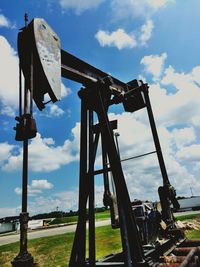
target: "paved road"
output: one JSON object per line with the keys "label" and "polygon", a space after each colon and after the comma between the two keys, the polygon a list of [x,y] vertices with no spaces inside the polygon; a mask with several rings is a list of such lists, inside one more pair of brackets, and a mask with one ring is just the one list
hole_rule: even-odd
{"label": "paved road", "polygon": [[[28,234],[28,239],[33,239],[43,237],[52,236],[66,233],[73,232],[74,232],[76,228],[76,224],[72,225],[70,225],[59,227],[49,229],[41,230],[30,232]],[[19,241],[20,235],[18,234],[8,234],[10,235],[0,236],[0,246],[3,245],[13,243]],[[97,221],[96,223],[96,227],[102,226],[110,224],[110,220],[104,220],[102,221]]]}

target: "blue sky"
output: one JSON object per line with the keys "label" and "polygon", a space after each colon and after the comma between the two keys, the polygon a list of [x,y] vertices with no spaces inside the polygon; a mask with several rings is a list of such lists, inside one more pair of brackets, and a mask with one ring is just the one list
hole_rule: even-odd
{"label": "blue sky", "polygon": [[[84,0],[49,0],[21,1],[1,0],[0,9],[0,149],[0,217],[18,214],[20,210],[21,196],[21,174],[22,144],[14,140],[15,133],[13,130],[18,103],[18,72],[17,39],[18,29],[24,26],[24,13],[28,12],[30,20],[35,17],[43,17],[60,37],[62,48],[78,57],[126,82],[136,78],[148,82],[150,86],[150,96],[170,180],[175,187],[178,195],[191,195],[190,186],[195,195],[199,195],[200,183],[200,60],[199,52],[200,20],[199,12],[200,4],[198,0],[183,1],[179,0]],[[38,136],[30,142],[29,151],[29,210],[30,214],[53,211],[58,206],[60,210],[76,209],[78,197],[80,102],[77,93],[81,85],[68,80],[62,80],[62,101],[49,105],[42,113],[34,106],[34,113],[38,128]],[[120,105],[110,108],[109,117],[118,120],[119,143],[121,151],[121,158],[125,158],[154,150],[153,144],[145,109],[132,114],[124,112]],[[123,166],[131,198],[150,199],[158,199],[157,188],[162,182],[156,157],[153,155],[139,160],[125,162]],[[101,206],[103,190],[102,183],[102,176],[97,176],[96,181],[96,205]],[[101,166],[99,153],[96,164],[97,168]]]}

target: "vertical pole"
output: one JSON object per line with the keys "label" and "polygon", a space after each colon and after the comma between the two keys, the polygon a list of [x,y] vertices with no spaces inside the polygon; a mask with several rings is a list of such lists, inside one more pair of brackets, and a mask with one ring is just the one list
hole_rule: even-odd
{"label": "vertical pole", "polygon": [[119,148],[118,137],[121,135],[117,132],[114,133],[116,146],[119,157],[120,159],[120,152]]}
{"label": "vertical pole", "polygon": [[19,115],[21,118],[22,114],[22,76],[21,63],[19,58]]}
{"label": "vertical pole", "polygon": [[157,154],[157,156],[161,172],[163,180],[163,187],[159,187],[159,193],[161,202],[163,219],[167,221],[166,222],[170,224],[172,223],[173,225],[173,216],[170,205],[172,203],[167,195],[166,189],[170,189],[168,188],[172,186],[171,185],[169,181],[167,172],[162,152],[156,127],[152,109],[149,97],[149,93],[147,85],[144,85],[143,92],[146,104],[147,110],[148,115],[152,133],[155,146]]}
{"label": "vertical pole", "polygon": [[28,175],[28,141],[27,139],[23,141],[23,164],[22,183],[22,212],[20,215],[20,220],[21,225],[20,230],[20,251],[22,252],[27,251],[27,234],[28,222],[27,203],[27,193]]}
{"label": "vertical pole", "polygon": [[[103,173],[104,185],[104,191],[103,202],[105,206],[109,206],[110,208],[111,224],[113,228],[115,228],[119,227],[119,215],[117,203],[117,199],[116,194],[115,187],[112,175],[112,172],[110,177],[113,189],[113,195],[110,190],[109,175],[107,171],[104,171]],[[108,160],[105,143],[103,137],[101,141],[102,145],[102,157],[103,169],[105,170],[108,166]]]}
{"label": "vertical pole", "polygon": [[[28,253],[27,246],[27,235],[28,223],[27,202],[27,197],[28,175],[28,138],[25,133],[23,144],[23,159],[22,180],[22,211],[20,215],[20,252],[18,256],[16,257],[12,263],[12,267],[30,267],[34,266],[33,259],[33,257]],[[25,78],[24,95],[24,112],[23,116],[24,122],[24,129],[26,129],[26,115],[28,112],[28,101],[29,97],[28,92],[28,83],[26,79]],[[20,79],[19,96],[20,99],[19,104],[19,114],[21,117],[22,113],[22,102],[21,97],[22,93],[21,84],[21,67],[20,65],[19,81]],[[31,57],[31,63],[30,78],[31,86],[30,90],[33,90],[33,85],[32,83],[33,79],[33,75],[32,54]],[[29,15],[25,14],[25,27],[29,26],[28,25],[28,16]]]}
{"label": "vertical pole", "polygon": [[31,53],[31,59],[30,74],[30,113],[32,117],[33,109],[33,59],[34,61],[33,57],[33,53]]}
{"label": "vertical pole", "polygon": [[94,189],[94,163],[95,159],[94,148],[94,141],[93,122],[93,111],[89,109],[89,164],[88,177],[90,186],[89,189],[89,266],[91,267],[95,266],[96,257],[95,252],[96,254],[95,247],[95,208]]}
{"label": "vertical pole", "polygon": [[[109,184],[109,179],[108,172],[106,171],[103,172],[104,188],[104,195],[103,200],[105,207],[110,206],[111,199],[109,198],[111,198],[111,194]],[[103,169],[106,170],[104,169],[108,168],[108,163],[106,150],[105,145],[103,141],[103,138],[101,138],[102,150],[102,161]]]}
{"label": "vertical pole", "polygon": [[88,153],[87,145],[87,141],[88,139],[87,134],[87,130],[88,120],[87,122],[88,113],[86,105],[84,100],[81,100],[81,120],[80,143],[80,168],[79,181],[80,179],[79,186],[79,208],[78,210],[79,214],[76,232],[70,258],[69,267],[75,267],[84,266],[86,258],[86,208],[88,196],[88,191],[87,168],[87,158],[88,160],[87,151]]}
{"label": "vertical pole", "polygon": [[158,159],[161,171],[161,172],[163,179],[163,185],[168,185],[170,184],[169,181],[165,165],[161,148],[159,140],[157,131],[155,122],[151,105],[149,97],[148,88],[146,85],[144,85],[145,87],[143,91],[145,99],[147,110],[148,115],[150,123],[152,133],[154,141],[154,142],[156,149]]}
{"label": "vertical pole", "polygon": [[[26,252],[27,250],[27,236],[28,222],[27,203],[27,196],[28,176],[28,140],[26,136],[25,135],[23,142],[23,160],[22,179],[22,212],[20,215],[20,224],[21,222],[20,231],[20,249],[21,253]],[[24,117],[25,119],[27,112],[28,114],[28,88],[27,81],[25,78],[24,98]],[[26,28],[28,24],[28,18],[26,13],[25,15],[25,24]],[[26,122],[24,118],[24,120],[24,125]]]}

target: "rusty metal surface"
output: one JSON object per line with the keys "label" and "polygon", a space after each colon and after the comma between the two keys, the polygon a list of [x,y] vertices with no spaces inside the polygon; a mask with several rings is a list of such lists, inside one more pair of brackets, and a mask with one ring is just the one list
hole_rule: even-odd
{"label": "rusty metal surface", "polygon": [[170,264],[175,263],[182,263],[185,259],[187,257],[183,256],[176,256],[172,255],[174,256],[167,256],[161,257],[161,261],[162,259],[164,263],[172,263]]}
{"label": "rusty metal surface", "polygon": [[45,107],[44,102],[44,97],[47,92],[51,100],[51,101],[55,102],[61,99],[61,62],[60,41],[59,37],[43,19],[35,18],[28,26],[24,28],[19,32],[18,37],[18,50],[21,66],[28,88],[30,90],[30,77],[31,55],[33,55],[33,98],[38,108],[41,110]]}
{"label": "rusty metal surface", "polygon": [[97,68],[80,59],[69,53],[63,50],[61,50],[61,58],[62,76],[80,83],[86,86],[89,84],[95,83],[99,80],[105,79],[109,76],[111,77],[112,81],[112,86],[111,88],[115,91],[120,93],[124,91],[127,91],[128,85],[105,72],[104,72]]}
{"label": "rusty metal surface", "polygon": [[[184,267],[199,267],[200,265],[200,247],[195,245],[200,244],[200,239],[196,239],[194,240],[186,240],[172,251],[169,255],[162,257],[160,257],[160,264],[157,266],[162,267],[168,267],[166,266],[173,267],[177,267],[175,266]],[[188,245],[190,246],[185,246]]]}
{"label": "rusty metal surface", "polygon": [[180,248],[176,248],[173,250],[173,254],[176,254],[174,255],[178,256],[181,255],[179,256],[184,256],[188,254],[193,248],[194,247],[182,247]]}
{"label": "rusty metal surface", "polygon": [[35,43],[37,50],[45,75],[48,80],[49,84],[56,99],[56,100],[60,100],[61,96],[61,63],[60,40],[58,36],[45,21],[44,19],[35,18],[33,21],[33,27],[34,31]]}
{"label": "rusty metal surface", "polygon": [[199,251],[198,247],[191,249],[187,256],[181,264],[180,266],[183,267],[187,267],[194,262],[195,258],[195,255],[196,257],[199,253]]}
{"label": "rusty metal surface", "polygon": [[179,247],[200,247],[200,239],[187,239],[182,243],[181,243]]}

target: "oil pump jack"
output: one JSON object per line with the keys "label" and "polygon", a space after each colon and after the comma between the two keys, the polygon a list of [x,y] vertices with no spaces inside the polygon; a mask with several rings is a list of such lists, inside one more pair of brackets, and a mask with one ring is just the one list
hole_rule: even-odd
{"label": "oil pump jack", "polygon": [[[176,266],[191,266],[183,264],[190,262],[195,266],[199,266],[198,249],[193,247],[199,245],[200,241],[196,243],[186,240],[182,231],[176,227],[172,209],[172,205],[177,209],[179,205],[176,196],[176,192],[169,180],[164,161],[152,110],[149,95],[149,86],[141,81],[135,80],[125,83],[70,54],[61,48],[59,37],[43,19],[35,18],[20,31],[18,37],[18,49],[21,69],[25,79],[25,96],[30,90],[30,104],[34,100],[39,110],[45,109],[44,95],[48,94],[53,103],[61,99],[61,76],[79,83],[83,85],[78,93],[81,103],[80,159],[80,172],[78,222],[68,267],[121,266],[131,267],[138,266],[171,266],[163,261],[163,255],[171,255],[172,258],[183,254],[176,254],[175,250],[179,251],[184,246],[190,247],[190,255],[180,258]],[[113,130],[117,128],[117,121],[109,121],[108,114],[110,105],[122,103],[125,111],[132,113],[143,108],[147,109],[148,116],[162,177],[162,184],[158,190],[162,210],[160,215],[167,228],[162,230],[163,241],[147,246],[142,244],[140,231],[137,222],[137,217],[133,211],[116,143],[114,139]],[[122,247],[122,252],[105,258],[99,261],[96,260],[95,227],[95,177],[99,174],[103,174],[103,178],[105,191],[104,196],[104,202],[106,206],[110,206],[112,226],[120,228]],[[31,112],[26,108],[24,114],[20,112],[16,129],[16,140],[23,141],[32,138],[36,135],[36,125]],[[95,170],[95,161],[99,140],[101,140],[102,152],[102,169]],[[86,259],[86,227],[87,217],[89,222],[88,257]],[[116,193],[113,195],[110,190],[109,172],[111,173]],[[33,266],[32,258],[29,265],[22,265],[13,264],[13,266]],[[98,123],[94,123],[94,113],[98,119]],[[116,209],[120,220],[116,221]],[[21,231],[25,230],[22,219]],[[87,213],[87,203],[89,208]],[[27,219],[24,223],[26,227]]]}

